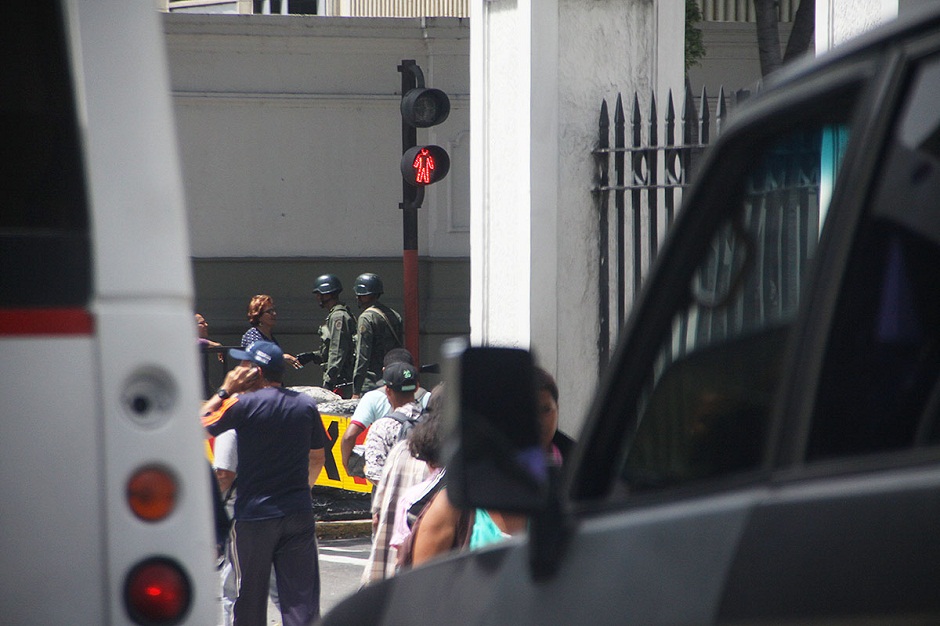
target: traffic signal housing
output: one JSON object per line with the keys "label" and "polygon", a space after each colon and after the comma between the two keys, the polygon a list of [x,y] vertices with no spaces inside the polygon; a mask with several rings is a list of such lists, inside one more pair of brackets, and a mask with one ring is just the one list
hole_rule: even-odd
{"label": "traffic signal housing", "polygon": [[[410,125],[419,128],[426,128],[440,124],[446,120],[450,111],[450,102],[446,93],[438,89],[428,88],[422,86],[411,89],[403,95],[400,107],[403,120]],[[412,66],[419,71],[421,69],[417,66]]]}
{"label": "traffic signal housing", "polygon": [[[416,129],[433,127],[445,121],[450,113],[450,101],[446,93],[439,89],[426,87],[423,72],[414,60],[404,60],[399,67],[402,77],[402,97],[400,106],[402,122],[402,155],[400,163],[400,170],[404,181],[411,186],[421,188],[443,179],[450,170],[450,158],[445,149],[436,145],[418,145]],[[404,199],[403,205],[420,206],[423,194]]]}

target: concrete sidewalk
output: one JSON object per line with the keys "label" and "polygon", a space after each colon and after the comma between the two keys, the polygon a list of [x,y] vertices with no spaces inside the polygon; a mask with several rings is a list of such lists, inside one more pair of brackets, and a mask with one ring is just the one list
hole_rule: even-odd
{"label": "concrete sidewalk", "polygon": [[347,538],[370,537],[372,530],[371,520],[367,519],[363,520],[337,521],[317,521],[317,533],[318,539],[336,539]]}

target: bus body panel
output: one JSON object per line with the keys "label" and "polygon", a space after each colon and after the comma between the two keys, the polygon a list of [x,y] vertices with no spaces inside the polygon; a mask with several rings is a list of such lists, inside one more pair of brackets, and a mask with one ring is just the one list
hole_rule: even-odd
{"label": "bus body panel", "polygon": [[[92,212],[92,231],[98,242],[95,248],[95,287],[98,299],[157,296],[178,298],[189,307],[192,291],[191,263],[177,148],[169,91],[165,48],[156,10],[146,2],[119,0],[82,0],[78,5],[84,91],[86,166]],[[141,3],[154,10],[141,10]]]}
{"label": "bus body panel", "polygon": [[100,427],[93,418],[101,412],[97,394],[89,392],[97,387],[95,343],[90,337],[0,339],[0,475],[4,476],[0,488],[0,549],[5,565],[0,570],[0,587],[6,591],[0,600],[0,613],[7,624],[106,623],[103,599],[107,590],[103,560],[105,535],[100,488],[102,481]]}
{"label": "bus body panel", "polygon": [[[187,227],[162,34],[156,7],[148,0],[45,0],[35,14],[62,14],[80,156],[68,155],[57,146],[27,156],[44,159],[48,180],[56,183],[58,161],[81,159],[85,199],[39,194],[15,198],[6,220],[0,213],[0,244],[30,252],[31,242],[50,238],[13,213],[45,211],[66,217],[74,230],[58,237],[77,246],[54,249],[63,272],[74,264],[72,254],[84,244],[91,257],[90,285],[82,303],[57,304],[56,287],[37,287],[27,262],[11,269],[34,302],[0,293],[0,467],[4,480],[0,489],[0,547],[4,560],[0,614],[5,624],[135,625],[125,600],[127,574],[138,564],[154,557],[178,564],[191,588],[191,601],[184,617],[172,623],[199,626],[216,623],[218,616],[210,467],[198,418],[200,398]],[[131,472],[150,465],[169,470],[179,491],[175,507],[165,519],[149,522],[135,516],[126,502]],[[46,112],[31,92],[21,98],[6,98],[10,111],[32,122]],[[36,48],[23,53],[51,68],[51,40],[39,39]],[[69,80],[57,71],[34,82],[60,85]],[[49,246],[27,258],[49,258]],[[14,165],[4,176],[24,176]],[[44,197],[54,197],[57,205],[43,206]],[[82,226],[87,212],[87,240]]]}
{"label": "bus body panel", "polygon": [[[211,565],[215,547],[213,538],[200,527],[193,528],[193,519],[209,521],[212,517],[211,494],[206,481],[210,476],[208,459],[205,454],[204,434],[195,416],[198,412],[198,383],[194,345],[192,315],[187,307],[158,303],[145,299],[139,302],[116,301],[98,302],[96,309],[97,332],[101,355],[108,355],[100,363],[104,426],[105,498],[110,503],[122,503],[126,487],[124,478],[138,467],[151,464],[165,466],[174,473],[181,488],[179,508],[186,514],[173,516],[157,524],[140,521],[124,506],[108,505],[107,512],[109,572],[126,573],[140,558],[140,546],[151,545],[173,550],[176,559],[186,557],[197,595],[205,601],[196,605],[211,605],[217,594]],[[111,613],[118,616],[123,610],[123,575],[110,583]],[[142,413],[135,412],[132,402],[140,394],[146,394],[157,405]],[[212,612],[187,622],[193,624],[214,623]]]}

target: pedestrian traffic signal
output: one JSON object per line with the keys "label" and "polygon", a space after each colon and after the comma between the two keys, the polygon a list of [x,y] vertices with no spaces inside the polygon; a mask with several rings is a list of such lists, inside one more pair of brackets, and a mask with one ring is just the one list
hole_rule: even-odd
{"label": "pedestrian traffic signal", "polygon": [[435,145],[418,145],[416,129],[433,127],[440,124],[446,120],[450,111],[450,103],[448,95],[441,90],[426,87],[423,72],[414,60],[403,60],[398,70],[402,73],[402,96],[400,107],[402,122],[402,153],[400,168],[404,181],[414,187],[418,187],[420,193],[406,192],[401,206],[419,207],[423,198],[423,187],[434,183],[444,178],[450,170],[450,158],[445,149]]}
{"label": "pedestrian traffic signal", "polygon": [[405,151],[400,162],[401,173],[405,181],[415,186],[429,185],[444,178],[450,170],[450,159],[448,154],[441,146],[431,145],[422,145],[413,147]]}

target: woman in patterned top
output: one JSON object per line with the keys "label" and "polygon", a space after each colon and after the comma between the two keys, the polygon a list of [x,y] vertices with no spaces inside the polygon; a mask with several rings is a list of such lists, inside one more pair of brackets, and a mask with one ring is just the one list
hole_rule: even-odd
{"label": "woman in patterned top", "polygon": [[[277,320],[277,313],[273,299],[268,295],[261,294],[253,296],[248,306],[247,315],[251,327],[244,334],[241,340],[241,346],[246,349],[257,341],[269,341],[279,345],[272,332]],[[303,367],[293,355],[285,353],[284,358],[286,363],[296,369]]]}

